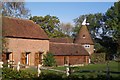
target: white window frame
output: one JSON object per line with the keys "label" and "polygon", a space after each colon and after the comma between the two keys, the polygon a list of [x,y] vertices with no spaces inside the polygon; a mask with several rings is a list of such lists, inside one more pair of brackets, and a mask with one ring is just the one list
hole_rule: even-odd
{"label": "white window frame", "polygon": [[85,44],[84,47],[86,48],[90,48],[90,45],[89,44]]}

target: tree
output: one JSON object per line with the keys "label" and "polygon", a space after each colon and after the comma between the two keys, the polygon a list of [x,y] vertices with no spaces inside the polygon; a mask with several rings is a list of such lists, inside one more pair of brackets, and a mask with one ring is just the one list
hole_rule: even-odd
{"label": "tree", "polygon": [[29,11],[30,12],[25,6],[25,3],[23,2],[2,2],[2,8],[1,12],[3,16],[7,16],[21,18],[28,18],[30,15]]}
{"label": "tree", "polygon": [[[97,13],[95,14],[90,14],[82,15],[79,17],[75,19],[74,20],[75,24],[74,33],[75,35],[78,34],[79,30],[84,19],[87,18],[87,22],[91,24],[89,25],[88,26],[89,32],[90,32],[93,38],[105,36],[103,35],[107,35],[105,34],[108,33],[109,29],[108,31],[105,22],[104,24],[105,20],[105,15],[101,13]],[[99,31],[102,30],[102,32]]]}
{"label": "tree", "polygon": [[66,23],[61,23],[60,26],[61,29],[64,34],[71,36],[73,28],[72,24],[70,23],[68,23],[64,24]]}
{"label": "tree", "polygon": [[108,27],[112,29],[114,33],[113,34],[113,39],[117,41],[118,45],[118,50],[117,51],[119,52],[117,52],[120,56],[120,1],[116,2],[115,2],[113,6],[107,10],[106,14],[107,18],[106,23],[108,26]]}
{"label": "tree", "polygon": [[44,66],[55,66],[56,62],[52,53],[48,52],[45,56],[44,54],[43,62]]}
{"label": "tree", "polygon": [[53,37],[51,38],[56,37],[63,37],[67,36],[63,33],[62,32],[59,26],[60,24],[60,23],[59,19],[55,16],[45,15],[47,16],[36,16],[30,17],[30,20],[33,20],[35,23],[40,25],[43,30],[44,28],[44,30],[50,38]]}

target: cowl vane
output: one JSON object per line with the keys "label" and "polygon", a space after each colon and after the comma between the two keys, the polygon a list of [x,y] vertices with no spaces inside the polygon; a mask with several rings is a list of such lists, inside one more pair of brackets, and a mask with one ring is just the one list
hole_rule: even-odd
{"label": "cowl vane", "polygon": [[86,23],[86,17],[82,23],[82,25],[89,25],[89,23]]}

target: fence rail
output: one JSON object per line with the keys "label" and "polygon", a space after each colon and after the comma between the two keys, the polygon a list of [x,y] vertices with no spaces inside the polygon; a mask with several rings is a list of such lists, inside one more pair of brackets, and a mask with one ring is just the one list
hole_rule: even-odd
{"label": "fence rail", "polygon": [[[87,73],[92,72],[97,73],[95,72],[102,73],[107,73],[108,71],[96,70],[78,70],[76,71],[71,71],[74,73]],[[120,74],[120,72],[118,71],[109,71],[109,73],[116,74]]]}

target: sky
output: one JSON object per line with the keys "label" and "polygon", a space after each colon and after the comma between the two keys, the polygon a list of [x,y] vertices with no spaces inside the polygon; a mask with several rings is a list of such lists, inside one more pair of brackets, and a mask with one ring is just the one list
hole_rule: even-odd
{"label": "sky", "polygon": [[60,22],[68,23],[69,22],[72,24],[74,24],[73,19],[74,19],[80,16],[81,15],[98,13],[104,13],[108,10],[107,9],[114,5],[114,2],[27,2],[25,3],[26,5],[26,9],[27,7],[30,11],[32,16],[43,16],[47,15],[56,16],[60,19]]}

